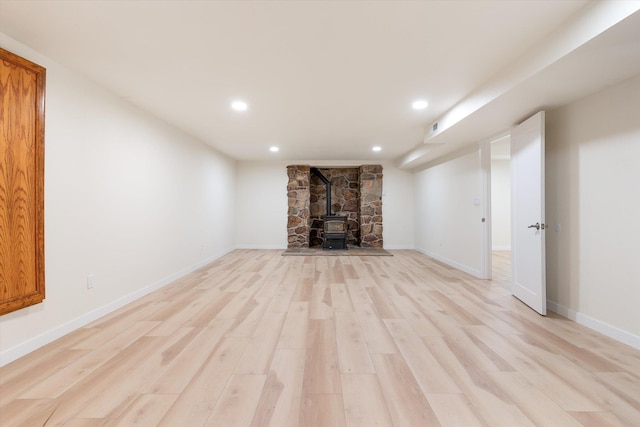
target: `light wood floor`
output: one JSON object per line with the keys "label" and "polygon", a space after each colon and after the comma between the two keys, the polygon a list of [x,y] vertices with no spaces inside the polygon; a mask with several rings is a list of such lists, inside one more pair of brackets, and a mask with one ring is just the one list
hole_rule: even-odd
{"label": "light wood floor", "polygon": [[238,250],[197,272],[0,369],[0,425],[5,426],[274,426],[329,427],[352,426],[640,426],[640,352],[551,313],[544,319],[514,299],[499,281],[480,281],[412,251],[394,251],[394,257],[282,257],[279,251]]}

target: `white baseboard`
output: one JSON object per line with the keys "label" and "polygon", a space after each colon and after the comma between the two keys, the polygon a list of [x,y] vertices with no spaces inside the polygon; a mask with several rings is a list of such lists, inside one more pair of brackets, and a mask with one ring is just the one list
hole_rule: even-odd
{"label": "white baseboard", "polygon": [[383,247],[383,249],[388,250],[413,250],[414,248],[413,246],[401,245],[386,245],[386,243]]}
{"label": "white baseboard", "polygon": [[493,246],[492,249],[494,251],[509,251],[511,250],[511,246],[509,245],[505,245],[507,246]]}
{"label": "white baseboard", "polygon": [[482,279],[480,270],[471,268],[467,266],[460,264],[457,262],[420,248],[414,249],[421,253],[437,260],[448,265],[473,276]]}
{"label": "white baseboard", "polygon": [[242,244],[236,246],[236,249],[247,249],[254,250],[254,249],[261,250],[259,249],[266,250],[285,250],[287,246],[269,245],[252,245],[254,244],[246,245]]}
{"label": "white baseboard", "polygon": [[[286,250],[287,248],[286,246],[268,245],[254,245],[252,244],[248,245],[242,244],[236,246],[236,249],[253,249],[276,250]],[[383,249],[390,250],[413,250],[414,248],[413,246],[401,245],[384,245]]]}
{"label": "white baseboard", "polygon": [[551,301],[547,301],[547,308],[552,311],[562,316],[567,318],[616,340],[628,345],[636,349],[640,350],[640,336],[638,336],[581,313],[568,308]]}
{"label": "white baseboard", "polygon": [[84,326],[144,296],[165,286],[190,273],[231,252],[234,249],[229,249],[218,254],[214,255],[132,293],[91,311],[19,344],[4,351],[0,352],[0,367],[9,363]]}

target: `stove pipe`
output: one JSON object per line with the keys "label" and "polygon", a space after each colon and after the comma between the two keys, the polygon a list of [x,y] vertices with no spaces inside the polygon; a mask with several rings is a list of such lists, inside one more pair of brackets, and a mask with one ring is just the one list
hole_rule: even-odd
{"label": "stove pipe", "polygon": [[322,180],[326,187],[326,216],[331,216],[331,204],[332,206],[331,199],[331,184],[329,180],[315,167],[310,168],[311,173],[317,176],[321,180]]}

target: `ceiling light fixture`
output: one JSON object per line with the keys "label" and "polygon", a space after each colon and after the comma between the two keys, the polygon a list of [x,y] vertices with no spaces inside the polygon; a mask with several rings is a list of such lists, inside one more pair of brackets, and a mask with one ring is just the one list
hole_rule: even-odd
{"label": "ceiling light fixture", "polygon": [[380,152],[382,148],[379,146],[374,146],[373,148],[372,146],[372,150],[375,152]]}
{"label": "ceiling light fixture", "polygon": [[269,150],[272,152],[274,152],[274,153],[279,151],[279,147],[275,146],[271,146]]}
{"label": "ceiling light fixture", "polygon": [[232,102],[231,106],[233,110],[238,111],[246,111],[248,107],[247,103],[239,100],[237,101]]}
{"label": "ceiling light fixture", "polygon": [[412,103],[412,108],[416,110],[420,110],[424,109],[428,106],[428,102],[424,100],[417,100]]}

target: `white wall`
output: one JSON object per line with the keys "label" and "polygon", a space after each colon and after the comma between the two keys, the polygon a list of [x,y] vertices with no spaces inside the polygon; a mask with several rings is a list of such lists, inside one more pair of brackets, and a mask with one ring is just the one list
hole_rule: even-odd
{"label": "white wall", "polygon": [[[181,132],[137,109],[110,93],[0,33],[0,46],[47,67],[45,157],[45,252],[46,298],[43,303],[0,317],[0,364],[6,363],[82,325],[234,248],[235,162]],[[95,289],[86,289],[87,274],[95,274]]]}
{"label": "white wall", "polygon": [[385,249],[400,249],[413,248],[413,183],[411,173],[398,169],[388,162],[362,161],[321,161],[305,160],[287,161],[276,160],[268,162],[248,161],[238,161],[238,177],[237,220],[236,243],[239,248],[287,248],[287,232],[286,228],[287,218],[287,165],[302,164],[316,166],[358,166],[362,164],[381,164],[383,168],[383,231],[384,245]]}
{"label": "white wall", "polygon": [[288,209],[287,188],[288,180],[286,166],[294,163],[246,161],[239,161],[237,171],[237,200],[236,245],[241,248],[260,249],[281,249],[287,247],[287,215]]}
{"label": "white wall", "polygon": [[491,164],[491,207],[492,229],[492,250],[511,250],[511,210],[510,159],[492,159]]}
{"label": "white wall", "polygon": [[482,200],[482,188],[483,182],[480,157],[480,151],[477,150],[416,173],[414,182],[415,216],[415,241],[416,249],[428,255],[476,276],[481,276],[483,265],[482,247],[483,243],[483,226],[481,220],[483,215]]}
{"label": "white wall", "polygon": [[[640,76],[605,90],[547,114],[546,147],[546,218],[550,228],[546,236],[547,262],[547,293],[552,309],[640,348],[640,229],[638,225],[640,216]],[[557,224],[561,227],[558,233],[552,228]]]}

